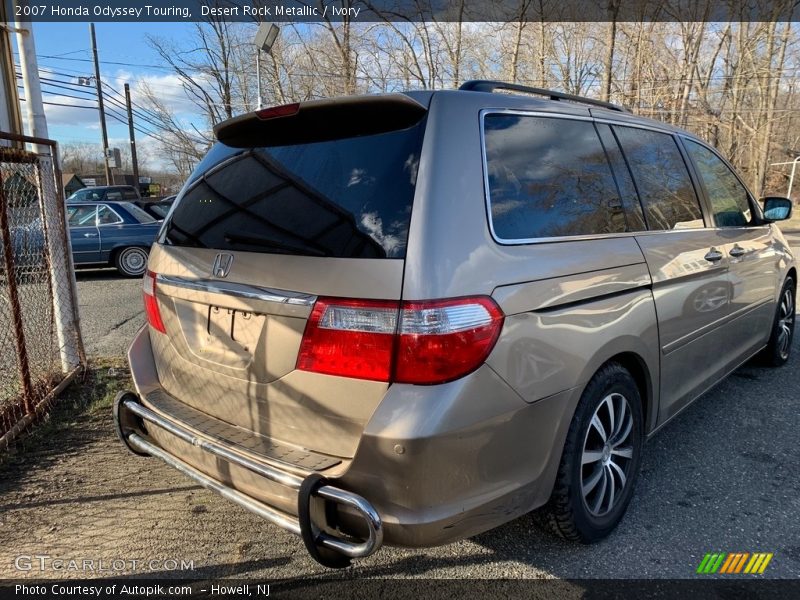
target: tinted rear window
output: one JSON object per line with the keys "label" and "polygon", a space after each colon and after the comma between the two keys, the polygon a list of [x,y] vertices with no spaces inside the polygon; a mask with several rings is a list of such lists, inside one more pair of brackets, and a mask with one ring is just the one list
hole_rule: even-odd
{"label": "tinted rear window", "polygon": [[593,124],[587,121],[527,116],[498,114],[486,116],[484,122],[486,161],[493,230],[499,239],[510,241],[559,236],[613,233],[626,231],[628,227],[625,208],[603,147]]}
{"label": "tinted rear window", "polygon": [[232,148],[218,142],[198,167],[180,197],[162,235],[162,243],[181,246],[270,253],[355,258],[405,257],[406,246],[425,120],[407,129],[375,135],[275,147]]}
{"label": "tinted rear window", "polygon": [[696,228],[705,227],[698,199],[686,167],[675,140],[672,135],[644,129],[614,126],[614,130],[630,167],[642,203],[644,207],[648,226],[652,230],[662,230]]}

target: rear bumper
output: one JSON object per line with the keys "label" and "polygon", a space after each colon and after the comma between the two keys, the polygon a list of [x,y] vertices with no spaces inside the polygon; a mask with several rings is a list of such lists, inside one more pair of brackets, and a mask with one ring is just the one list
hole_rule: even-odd
{"label": "rear bumper", "polygon": [[[361,496],[328,484],[322,479],[304,478],[253,459],[220,440],[201,434],[184,424],[168,418],[143,406],[133,392],[119,392],[114,404],[114,423],[121,440],[133,453],[157,457],[206,488],[294,534],[302,537],[313,554],[318,552],[317,547],[326,548],[348,558],[361,558],[371,555],[381,547],[383,540],[383,529],[381,519],[374,507]],[[249,471],[269,481],[289,489],[296,493],[298,505],[297,516],[283,512],[210,477],[188,463],[161,448],[148,433],[155,428],[163,431],[188,444],[216,458]],[[315,497],[331,504],[346,507],[362,520],[362,530],[367,532],[363,541],[333,533],[335,526],[330,522],[317,523],[313,517],[312,503]],[[332,514],[324,510],[323,515]]]}
{"label": "rear bumper", "polygon": [[[119,402],[116,417],[121,438],[134,452],[156,456],[208,488],[294,533],[312,531],[311,545],[304,535],[308,550],[344,548],[346,556],[366,556],[376,551],[383,541],[392,545],[420,547],[449,543],[497,527],[545,503],[551,492],[569,422],[580,394],[574,389],[528,405],[487,366],[457,381],[438,386],[392,385],[363,431],[355,455],[332,466],[314,465],[308,460],[283,462],[249,451],[252,447],[199,422],[183,411],[177,399],[175,408],[157,398],[166,395],[157,374],[147,328],[139,332],[128,353],[136,392]],[[305,499],[301,493],[304,481],[325,476],[328,482]],[[207,442],[216,440],[224,452]],[[305,520],[304,512],[314,516]]]}

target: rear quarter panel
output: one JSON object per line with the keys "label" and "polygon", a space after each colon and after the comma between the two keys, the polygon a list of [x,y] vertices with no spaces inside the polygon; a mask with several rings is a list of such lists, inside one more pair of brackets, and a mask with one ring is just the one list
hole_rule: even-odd
{"label": "rear quarter panel", "polygon": [[[480,128],[480,110],[514,108],[540,112],[558,111],[588,118],[589,112],[584,108],[513,97],[484,94],[450,94],[445,92],[436,94],[431,103],[412,218],[403,287],[403,299],[414,300],[484,294],[494,296],[507,316],[500,339],[486,362],[529,404],[585,384],[602,363],[621,352],[634,353],[646,368],[650,380],[649,401],[657,406],[659,369],[658,332],[648,269],[643,255],[633,235],[518,245],[501,245],[493,239],[488,225]],[[648,407],[646,414],[656,416],[658,410]]]}

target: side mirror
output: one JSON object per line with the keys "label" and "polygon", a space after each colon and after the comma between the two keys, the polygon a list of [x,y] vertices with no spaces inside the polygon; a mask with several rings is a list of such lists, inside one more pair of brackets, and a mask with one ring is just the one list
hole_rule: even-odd
{"label": "side mirror", "polygon": [[782,197],[767,197],[762,199],[764,206],[764,216],[767,220],[772,222],[785,220],[791,217],[792,211],[792,202],[790,199]]}

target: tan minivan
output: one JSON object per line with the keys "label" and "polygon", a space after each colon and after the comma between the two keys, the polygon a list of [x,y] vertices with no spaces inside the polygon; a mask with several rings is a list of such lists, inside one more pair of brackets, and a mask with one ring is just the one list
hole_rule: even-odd
{"label": "tan minivan", "polygon": [[136,454],[156,456],[206,487],[300,536],[314,559],[334,568],[374,552],[384,543],[427,547],[474,535],[541,507],[554,529],[567,538],[590,543],[612,532],[632,497],[644,440],[722,378],[756,355],[775,367],[787,361],[792,342],[797,274],[791,250],[773,222],[790,217],[790,200],[765,198],[763,209],[716,150],[684,131],[632,115],[617,106],[543,90],[485,81],[467,83],[458,91],[416,92],[302,102],[243,115],[217,126],[215,144],[182,189],[150,253],[143,293],[148,325],[139,332],[128,353],[136,391],[120,392],[114,407],[120,439]]}

